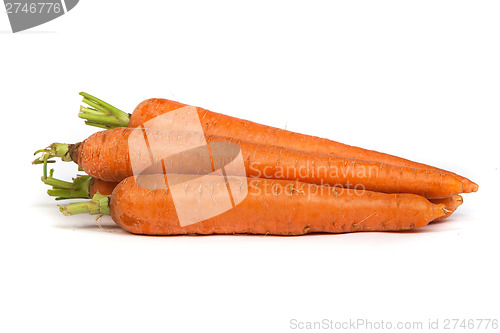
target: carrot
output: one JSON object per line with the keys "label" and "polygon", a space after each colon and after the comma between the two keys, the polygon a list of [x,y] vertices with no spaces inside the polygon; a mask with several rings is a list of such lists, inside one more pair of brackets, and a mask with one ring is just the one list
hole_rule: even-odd
{"label": "carrot", "polygon": [[[53,188],[48,190],[47,193],[51,196],[57,196],[56,200],[82,198],[87,199],[91,199],[94,195],[98,193],[102,195],[111,195],[112,191],[118,184],[118,182],[111,182],[105,181],[86,175],[79,175],[75,178],[73,178],[73,182],[67,182],[53,178],[53,168],[50,172],[50,176],[46,178],[42,177],[42,181],[47,184],[52,184]],[[444,204],[446,214],[434,220],[435,221],[445,219],[452,215],[463,202],[463,198],[459,195],[454,195],[453,197],[438,199],[429,199],[430,202],[436,204]]]}
{"label": "carrot", "polygon": [[454,196],[446,198],[438,199],[430,199],[429,201],[435,204],[445,204],[446,214],[436,219],[437,220],[441,220],[447,218],[453,214],[459,206],[463,203],[463,199],[462,196],[458,195],[454,195]]}
{"label": "carrot", "polygon": [[[200,122],[204,132],[209,135],[231,137],[240,140],[266,145],[273,145],[313,153],[326,154],[341,157],[371,161],[398,166],[433,171],[452,175],[459,179],[464,185],[463,192],[466,193],[478,191],[478,185],[466,178],[455,174],[451,172],[391,155],[347,145],[334,141],[317,137],[296,133],[220,114],[200,108],[196,108]],[[126,113],[95,97],[85,93],[79,93],[85,97],[83,101],[91,107],[81,107],[79,116],[87,120],[86,124],[106,128],[114,128],[120,126],[138,127],[161,115],[188,106],[185,104],[165,99],[156,98],[145,100],[139,104],[131,115]]]}
{"label": "carrot", "polygon": [[111,182],[105,181],[92,177],[89,184],[89,190],[90,198],[91,198],[97,193],[99,193],[103,195],[110,195],[114,189],[118,184],[118,182]]}
{"label": "carrot", "polygon": [[[66,182],[53,178],[53,169],[52,169],[48,178],[41,178],[47,184],[52,184],[53,188],[47,191],[50,196],[57,196],[56,200],[82,198],[87,199],[91,199],[94,195],[98,193],[102,195],[110,195],[119,182],[111,182],[105,181],[86,175],[79,175],[73,179],[73,182]],[[437,218],[434,221],[445,219],[452,215],[463,202],[463,198],[459,195],[454,195],[453,197],[438,199],[429,199],[430,202],[434,204],[445,204],[445,215]]]}
{"label": "carrot", "polygon": [[56,197],[56,200],[73,199],[79,198],[90,199],[97,193],[104,195],[110,195],[118,183],[116,182],[108,182],[86,175],[79,175],[71,180],[73,182],[64,181],[53,177],[54,170],[52,168],[49,175],[42,176],[42,182],[53,187],[47,191],[48,195]]}
{"label": "carrot", "polygon": [[[72,203],[60,209],[66,216],[80,213],[103,214],[110,214],[115,223],[131,233],[150,235],[213,234],[301,235],[311,233],[339,233],[361,231],[396,231],[420,228],[444,214],[444,204],[434,205],[421,196],[410,194],[386,194],[366,191],[358,193],[354,190],[283,180],[273,180],[241,177],[205,176],[202,182],[194,181],[191,175],[144,175],[136,178],[132,177],[126,178],[116,187],[111,196],[96,195],[90,202]],[[242,191],[247,195],[235,205],[217,215],[205,219],[201,218],[188,224],[182,224],[179,211],[183,205],[193,211],[202,213],[218,208],[227,196],[228,188],[232,189],[233,196],[237,198]],[[183,193],[184,202],[172,199],[175,191],[164,184],[179,183]]]}
{"label": "carrot", "polygon": [[[145,131],[129,128],[118,128],[95,133],[82,142],[74,145],[52,144],[36,162],[53,157],[60,157],[65,161],[75,161],[83,171],[96,178],[117,182],[135,174],[142,173],[148,174],[161,173],[208,174],[220,169],[228,175],[290,180],[297,180],[310,183],[347,187],[390,193],[414,193],[430,198],[444,198],[462,192],[463,184],[454,176],[434,171],[392,166],[374,162],[341,158],[325,155],[307,153],[274,146],[265,146],[223,137],[207,136],[197,133],[174,133],[167,131],[149,129]],[[144,142],[144,132],[150,146],[136,147],[128,142]],[[244,170],[236,170],[231,162],[239,158]],[[179,148],[181,152],[173,156],[169,156],[173,147]],[[142,164],[143,168],[134,170],[133,162]],[[202,148],[186,150],[191,145]]]}

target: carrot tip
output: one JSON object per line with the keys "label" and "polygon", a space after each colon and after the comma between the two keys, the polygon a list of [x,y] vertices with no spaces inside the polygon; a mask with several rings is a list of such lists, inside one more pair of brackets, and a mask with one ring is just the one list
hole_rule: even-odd
{"label": "carrot tip", "polygon": [[462,203],[463,205],[463,197],[461,195],[458,195],[454,196],[455,201],[459,204],[458,205],[459,207]]}
{"label": "carrot tip", "polygon": [[463,188],[462,192],[465,193],[477,192],[479,188],[479,186],[475,183],[469,180],[465,180],[464,182],[463,180]]}

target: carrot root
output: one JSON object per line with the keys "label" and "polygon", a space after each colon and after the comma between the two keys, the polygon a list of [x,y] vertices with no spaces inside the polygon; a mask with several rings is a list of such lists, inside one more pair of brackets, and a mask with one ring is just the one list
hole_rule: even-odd
{"label": "carrot root", "polygon": [[[463,185],[457,178],[449,174],[441,174],[435,171],[392,166],[374,162],[346,159],[317,154],[301,152],[281,147],[260,145],[254,143],[241,141],[234,143],[232,138],[207,136],[186,132],[187,138],[196,141],[202,140],[215,147],[229,143],[238,147],[242,156],[244,171],[249,177],[300,181],[317,184],[326,184],[334,186],[351,187],[360,184],[367,190],[388,193],[413,193],[432,199],[449,197],[462,192]],[[35,162],[42,163],[53,157],[62,156],[62,161],[73,161],[88,174],[95,178],[110,182],[119,182],[134,174],[133,165],[130,158],[129,143],[130,135],[136,135],[136,129],[121,127],[114,129],[94,133],[82,142],[74,144],[54,144],[43,150],[44,154]],[[173,135],[169,132],[151,128],[148,137],[149,142],[157,142],[157,149],[150,166],[141,172],[147,174],[163,173],[167,170],[171,173],[203,174],[207,170],[199,168],[199,161],[205,157],[205,150],[198,150],[181,155],[164,170],[161,157],[168,155],[168,145],[162,144],[167,142],[171,145],[181,143],[186,139],[184,136]],[[209,157],[214,164],[223,166],[227,157],[223,154],[218,154],[216,159]]]}
{"label": "carrot root", "polygon": [[437,221],[445,219],[452,215],[463,202],[463,200],[462,196],[458,195],[454,195],[454,196],[448,198],[438,199],[432,199],[428,200],[432,203],[437,204],[444,204],[445,206],[445,215],[441,216],[433,221]]}
{"label": "carrot root", "polygon": [[[431,170],[448,173],[456,177],[462,182],[463,186],[461,193],[477,192],[480,186],[466,178],[448,171],[383,153],[346,145],[330,140],[295,133],[270,127],[198,108],[200,118],[204,120],[204,130],[207,134],[226,137],[234,137],[235,139],[267,145],[274,145],[301,151],[338,156],[347,158],[376,161],[381,163],[418,169]],[[95,107],[91,111],[86,108],[82,109],[79,116],[87,120],[88,125],[111,129],[122,126],[136,127],[141,125],[156,116],[187,105],[181,103],[160,99],[151,99],[141,102],[132,114],[128,114],[86,93],[80,93],[85,97],[83,103],[96,102],[99,108]],[[232,127],[216,126],[216,122],[223,123],[233,123]],[[293,135],[295,141],[289,142]],[[102,107],[107,111],[101,112]],[[100,114],[100,118],[94,114]],[[116,122],[120,119],[120,125]]]}
{"label": "carrot root", "polygon": [[[236,234],[299,235],[316,232],[339,233],[362,231],[398,231],[424,227],[430,221],[444,215],[445,204],[434,205],[421,196],[410,194],[386,194],[366,191],[361,194],[347,188],[338,193],[334,187],[290,181],[247,178],[248,185],[239,177],[226,177],[214,176],[206,177],[202,183],[183,183],[182,179],[190,177],[183,175],[145,175],[138,178],[130,177],[121,182],[115,189],[110,198],[111,217],[120,226],[131,233],[153,235],[199,234]],[[248,190],[246,197],[234,207],[218,215],[205,218],[195,219],[190,223],[182,222],[179,216],[191,217],[217,206],[226,195],[228,183],[237,195],[239,188]],[[175,189],[162,186],[172,177],[180,182],[182,197],[192,201],[174,203]],[[190,210],[187,216],[183,206]]]}
{"label": "carrot root", "polygon": [[[202,183],[186,184],[182,187],[187,195],[185,204],[195,211],[196,219],[187,224],[178,216],[184,216],[183,203],[174,204],[172,194],[175,189],[163,187],[167,175],[146,175],[141,177],[140,183],[136,183],[135,177],[130,177],[119,184],[111,196],[97,194],[89,201],[69,204],[59,209],[65,215],[73,215],[87,213],[94,215],[110,215],[119,226],[131,233],[153,235],[208,234],[266,234],[289,236],[306,234],[315,232],[330,233],[340,233],[360,231],[397,231],[424,227],[430,221],[444,214],[445,204],[432,204],[421,196],[410,194],[400,194],[396,195],[373,192],[356,193],[352,190],[337,191],[330,187],[290,181],[247,178],[243,183],[241,177],[229,177],[211,176]],[[228,185],[238,197],[238,191],[248,191],[245,198],[234,207],[219,214],[211,215],[198,219],[198,214],[204,214],[220,204],[227,191]],[[188,175],[168,175],[180,181],[193,179]]]}

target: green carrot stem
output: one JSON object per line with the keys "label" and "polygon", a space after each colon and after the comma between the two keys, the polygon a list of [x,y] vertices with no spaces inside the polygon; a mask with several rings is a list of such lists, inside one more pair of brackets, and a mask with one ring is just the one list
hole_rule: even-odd
{"label": "green carrot stem", "polygon": [[[113,126],[118,127],[127,127],[125,126],[120,126],[124,124],[118,119],[112,116],[102,113],[89,113],[84,111],[80,111],[78,115],[80,118],[88,120],[92,122],[93,123],[99,123],[105,125]],[[81,107],[82,110],[85,107]]]}
{"label": "green carrot stem", "polygon": [[91,176],[87,175],[79,175],[70,182],[57,179],[53,177],[54,169],[51,169],[49,173],[47,173],[47,164],[52,161],[48,159],[54,157],[59,157],[64,161],[71,161],[71,157],[69,155],[69,145],[65,144],[55,143],[44,149],[38,150],[35,154],[41,153],[43,154],[32,163],[35,164],[43,164],[43,175],[41,179],[45,184],[53,187],[46,192],[51,196],[55,196],[57,200],[77,198],[90,198],[90,184]]}
{"label": "green carrot stem", "polygon": [[[53,177],[54,169],[51,169],[49,175],[47,175],[46,168],[46,163],[44,165],[44,173],[40,180],[46,184],[53,187],[46,192],[51,196],[55,196],[57,201],[58,200],[77,198],[90,198],[90,184],[91,176],[87,175],[79,175],[70,182],[57,179]],[[45,158],[45,163],[46,161],[46,156]]]}
{"label": "green carrot stem", "polygon": [[[50,155],[45,154],[44,153],[43,160],[43,179],[47,178],[47,164],[49,156]],[[53,173],[52,168],[51,172],[51,176]]]}
{"label": "green carrot stem", "polygon": [[89,195],[88,190],[82,190],[76,191],[78,190],[64,189],[50,189],[46,192],[51,196],[57,197],[56,200],[71,199],[80,198],[85,199],[89,199]]}
{"label": "green carrot stem", "polygon": [[93,101],[99,105],[103,107],[118,118],[122,119],[128,123],[129,116],[128,114],[109,104],[105,102],[104,101],[84,92],[82,92],[79,94],[85,98],[85,99]]}
{"label": "green carrot stem", "polygon": [[84,202],[72,203],[65,206],[58,206],[60,207],[60,211],[66,216],[70,216],[71,215],[88,213],[90,212],[90,208],[89,207],[90,201],[88,202]]}
{"label": "green carrot stem", "polygon": [[83,198],[90,199],[90,183],[91,177],[87,175],[80,175],[73,179],[73,182],[68,182],[53,178],[52,175],[52,169],[51,172],[51,176],[44,178],[42,176],[42,181],[46,184],[54,187],[46,192],[51,196],[57,197],[56,200],[70,199],[75,198]]}
{"label": "green carrot stem", "polygon": [[85,121],[86,126],[87,125],[96,127],[106,129],[112,129],[117,127],[113,125],[107,125],[97,122],[89,121]]}
{"label": "green carrot stem", "polygon": [[72,203],[68,204],[64,206],[59,206],[62,213],[67,216],[72,215],[88,213],[88,214],[95,215],[99,214],[106,215],[110,215],[109,200],[109,196],[102,195],[98,193],[96,193],[91,200],[82,202]]}
{"label": "green carrot stem", "polygon": [[73,183],[57,179],[50,177],[42,176],[42,183],[43,181],[46,185],[53,186],[54,188],[61,189],[70,189],[74,188]]}
{"label": "green carrot stem", "polygon": [[103,112],[98,110],[82,106],[80,106],[80,112],[84,113],[100,115],[104,113]]}
{"label": "green carrot stem", "polygon": [[42,155],[33,161],[32,164],[45,164],[53,161],[49,161],[50,158],[57,157],[61,158],[62,161],[72,161],[69,152],[69,145],[61,143],[53,143],[48,147],[44,149],[36,150],[35,155],[42,152]]}
{"label": "green carrot stem", "polygon": [[119,127],[127,127],[130,119],[130,114],[126,113],[111,105],[87,93],[81,92],[80,95],[84,97],[82,102],[90,106],[90,108],[81,106],[80,110],[79,117],[86,120],[86,124],[92,126],[109,129]]}
{"label": "green carrot stem", "polygon": [[84,98],[83,101],[86,104],[93,108],[94,109],[89,109],[96,112],[107,113],[111,113],[105,107],[86,98]]}

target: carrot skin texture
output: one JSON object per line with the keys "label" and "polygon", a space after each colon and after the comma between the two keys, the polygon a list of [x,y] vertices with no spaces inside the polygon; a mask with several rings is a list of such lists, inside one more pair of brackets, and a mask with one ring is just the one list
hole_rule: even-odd
{"label": "carrot skin texture", "polygon": [[[138,185],[135,177],[129,177],[121,182],[114,190],[109,202],[112,219],[121,227],[134,234],[157,235],[255,234],[270,235],[301,235],[309,233],[340,233],[360,231],[396,231],[420,228],[444,214],[444,204],[434,205],[421,196],[410,194],[388,194],[365,191],[361,193],[350,190],[290,181],[248,178],[248,196],[235,207],[221,214],[197,223],[181,227],[179,223],[170,190],[164,188],[152,189]],[[201,189],[197,186],[186,186],[186,191],[197,191],[201,193],[200,206],[219,199],[219,195],[227,187],[222,177],[211,177],[215,179],[209,182]],[[145,175],[146,182],[167,182],[168,175]],[[241,181],[240,177],[228,177],[228,183]]]}
{"label": "carrot skin texture", "polygon": [[106,181],[92,177],[89,183],[89,190],[90,198],[91,198],[97,193],[99,193],[103,195],[111,195],[114,189],[118,184],[118,182],[112,182]]}
{"label": "carrot skin texture", "polygon": [[[252,122],[206,110],[201,108],[197,108],[202,127],[206,134],[225,137],[230,137],[245,141],[268,145],[273,145],[308,152],[377,162],[411,168],[429,170],[450,174],[458,178],[464,185],[463,192],[466,193],[478,191],[478,185],[466,178],[455,174],[451,172],[391,155],[344,144],[335,141],[297,133]],[[129,127],[137,127],[161,114],[187,106],[185,104],[165,99],[152,98],[141,102],[135,109],[130,118]]]}
{"label": "carrot skin texture", "polygon": [[442,216],[434,220],[436,221],[445,219],[452,215],[458,208],[463,202],[463,200],[462,196],[458,195],[454,195],[454,196],[446,198],[438,199],[430,199],[429,201],[435,204],[444,204],[447,211],[446,211],[445,215]]}
{"label": "carrot skin texture", "polygon": [[[463,184],[454,176],[433,171],[407,168],[381,164],[376,162],[352,160],[325,155],[307,153],[274,146],[267,146],[221,137],[196,135],[208,143],[232,143],[237,145],[241,152],[245,166],[246,176],[260,178],[268,178],[292,180],[318,184],[328,184],[333,186],[352,187],[357,186],[368,190],[389,193],[409,193],[418,194],[428,198],[444,198],[462,192]],[[95,133],[82,142],[72,146],[70,150],[71,158],[89,175],[103,180],[118,182],[134,174],[129,155],[128,140],[134,128],[116,128]],[[178,173],[207,174],[214,170],[201,167],[199,161],[204,157],[197,154],[180,158],[181,163],[164,172],[161,158],[156,157],[165,155],[158,151],[150,168],[143,173]],[[175,145],[182,145],[186,136],[179,137],[166,131],[156,130],[149,130],[149,140],[157,142],[168,142]],[[148,152],[141,152],[144,156],[148,156]],[[165,147],[159,144],[159,150]],[[136,130],[136,134],[143,135]]]}

